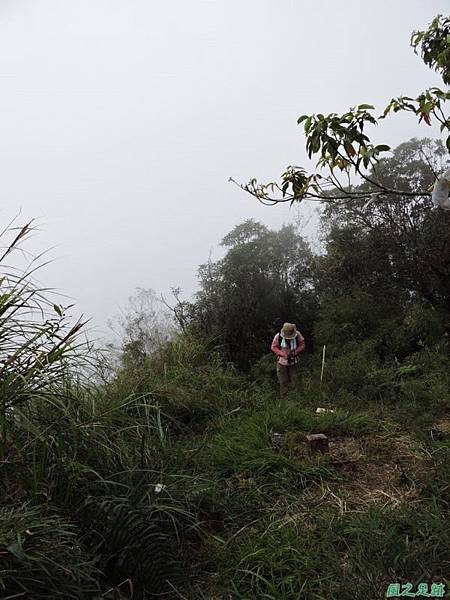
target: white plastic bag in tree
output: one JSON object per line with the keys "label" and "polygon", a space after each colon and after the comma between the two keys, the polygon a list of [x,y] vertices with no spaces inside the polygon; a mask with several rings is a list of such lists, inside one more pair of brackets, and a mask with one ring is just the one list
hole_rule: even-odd
{"label": "white plastic bag in tree", "polygon": [[433,190],[432,195],[432,200],[435,205],[441,208],[446,210],[450,210],[450,200],[449,196],[450,192],[450,167],[436,180]]}

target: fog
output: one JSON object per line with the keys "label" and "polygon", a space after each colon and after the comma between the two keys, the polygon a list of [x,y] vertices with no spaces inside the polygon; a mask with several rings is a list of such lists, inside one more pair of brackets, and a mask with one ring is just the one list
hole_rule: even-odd
{"label": "fog", "polygon": [[[39,274],[42,281],[71,297],[99,335],[107,330],[106,324],[139,286],[167,294],[171,286],[181,287],[186,298],[196,290],[196,269],[209,258],[221,257],[220,239],[240,222],[251,217],[275,228],[302,216],[305,235],[315,242],[317,219],[313,202],[296,209],[285,205],[265,207],[228,181],[230,176],[245,183],[252,176],[266,182],[278,177],[288,164],[307,164],[303,136],[295,120],[302,113],[343,111],[361,102],[370,102],[381,110],[392,96],[413,95],[441,81],[408,46],[412,30],[426,27],[436,14],[447,12],[449,2],[414,0],[365,2],[234,0],[208,1],[96,0],[3,0],[0,4],[0,183],[2,228],[19,210],[18,224],[37,216],[42,231],[30,241],[29,248],[36,252],[49,247],[54,261]],[[394,146],[414,136],[437,135],[434,129],[418,125],[412,115],[391,116],[374,133],[374,140]]]}

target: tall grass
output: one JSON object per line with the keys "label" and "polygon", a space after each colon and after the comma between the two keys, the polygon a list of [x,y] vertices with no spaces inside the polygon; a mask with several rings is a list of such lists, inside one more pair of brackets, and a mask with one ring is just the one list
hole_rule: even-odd
{"label": "tall grass", "polygon": [[15,260],[16,256],[24,252],[22,245],[35,229],[31,221],[20,227],[9,227],[0,234],[0,241],[4,243],[1,249],[0,266],[2,273],[0,280],[0,425],[4,441],[7,436],[8,424],[13,417],[15,408],[39,397],[44,397],[52,385],[58,382],[72,362],[81,363],[82,353],[78,335],[84,324],[80,321],[69,324],[64,308],[48,299],[47,290],[38,286],[34,279],[36,271],[43,266],[38,257],[32,258],[22,270],[13,264],[9,264],[6,260]]}
{"label": "tall grass", "polygon": [[50,292],[35,282],[35,271],[41,264],[35,257],[25,269],[5,265],[5,260],[25,251],[22,246],[34,229],[31,222],[21,227],[4,230],[3,236],[9,239],[0,258],[4,274],[1,280],[0,311],[0,454],[2,461],[1,480],[3,492],[3,507],[0,517],[0,597],[31,597],[90,598],[132,592],[134,598],[144,598],[147,594],[168,593],[171,581],[178,582],[184,570],[183,539],[195,534],[193,514],[178,492],[177,473],[166,477],[166,467],[170,460],[169,419],[151,395],[124,389],[124,393],[110,394],[109,386],[87,385],[79,375],[91,361],[88,343],[79,340],[83,322],[70,323],[63,307],[49,300]]}
{"label": "tall grass", "polygon": [[[80,375],[95,366],[95,353],[81,337],[83,322],[67,317],[67,310],[49,299],[52,293],[35,282],[36,258],[25,269],[6,265],[22,248],[35,226],[31,223],[2,232],[5,243],[0,262],[3,267],[0,300],[0,483],[3,492],[0,513],[0,598],[62,598],[85,600],[146,598],[270,598],[276,600],[314,600],[383,597],[388,581],[445,578],[448,569],[449,461],[450,443],[444,429],[430,428],[436,418],[448,418],[449,387],[447,346],[445,341],[396,363],[386,363],[373,356],[373,342],[328,354],[324,383],[320,388],[320,362],[314,356],[303,362],[302,383],[281,403],[277,395],[272,357],[265,357],[254,369],[252,381],[223,360],[212,341],[187,334],[176,337],[156,354],[135,362],[125,355],[114,375],[104,378],[91,369],[89,380]],[[386,465],[406,478],[408,471],[388,445],[400,431],[412,449],[419,440],[431,474],[422,480],[418,469],[415,502],[346,510],[339,496],[340,485],[349,493],[360,494],[366,465],[382,471],[373,485],[383,487],[382,470]],[[388,433],[382,444],[374,444],[355,470],[334,466],[323,457],[312,457],[305,451],[305,435],[316,431],[358,443]],[[317,405],[333,406],[335,413],[315,414]],[[282,435],[284,447],[274,445],[274,433]],[[351,488],[355,477],[360,477],[360,487]]]}

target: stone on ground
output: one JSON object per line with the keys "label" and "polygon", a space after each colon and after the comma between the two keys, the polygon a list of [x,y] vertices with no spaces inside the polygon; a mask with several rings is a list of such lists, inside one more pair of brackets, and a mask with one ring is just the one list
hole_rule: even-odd
{"label": "stone on ground", "polygon": [[328,453],[329,449],[328,438],[323,434],[312,434],[306,436],[308,448],[310,452],[314,454],[319,453]]}

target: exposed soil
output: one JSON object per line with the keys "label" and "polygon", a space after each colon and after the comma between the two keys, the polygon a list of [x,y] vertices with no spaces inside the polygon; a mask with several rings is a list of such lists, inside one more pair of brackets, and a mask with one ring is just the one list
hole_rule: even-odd
{"label": "exposed soil", "polygon": [[[342,479],[338,481],[327,481],[310,487],[303,493],[303,500],[310,508],[324,503],[335,505],[341,513],[351,510],[363,510],[371,505],[396,507],[405,502],[419,502],[421,492],[431,475],[430,455],[408,436],[402,436],[369,434],[364,436],[354,437],[349,435],[328,436],[329,453],[311,459],[333,469]],[[284,434],[273,434],[271,440],[273,449],[303,458],[311,458],[302,433],[288,432]],[[450,427],[450,421],[445,421],[445,426]]]}
{"label": "exposed soil", "polygon": [[342,481],[333,481],[320,484],[305,491],[304,500],[318,505],[324,502],[334,504],[342,514],[349,510],[363,510],[371,504],[396,507],[403,503],[419,502],[421,492],[431,475],[430,458],[424,449],[419,447],[412,439],[406,436],[384,436],[371,434],[358,438],[349,436],[329,437],[330,455],[322,458],[344,478]]}

